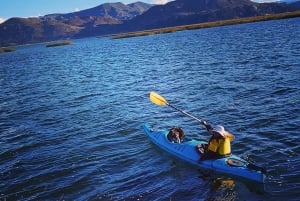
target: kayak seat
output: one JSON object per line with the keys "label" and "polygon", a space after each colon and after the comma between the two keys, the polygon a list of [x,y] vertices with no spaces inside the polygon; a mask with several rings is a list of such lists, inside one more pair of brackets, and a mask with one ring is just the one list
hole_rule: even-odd
{"label": "kayak seat", "polygon": [[201,155],[199,161],[201,161],[209,159],[216,159],[228,157],[225,155],[219,155],[218,153],[208,150],[208,145],[207,143],[201,144],[203,143],[199,144],[196,147],[197,152]]}

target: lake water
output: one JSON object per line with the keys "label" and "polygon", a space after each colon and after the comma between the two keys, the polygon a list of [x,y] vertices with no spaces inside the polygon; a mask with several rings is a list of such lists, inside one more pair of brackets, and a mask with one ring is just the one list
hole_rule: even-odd
{"label": "lake water", "polygon": [[[0,200],[183,200],[298,200],[300,196],[300,146],[299,141],[300,115],[300,18],[289,19],[179,32],[166,34],[116,40],[105,38],[90,38],[73,41],[74,45],[49,48],[42,44],[19,47],[15,52],[0,55]],[[195,121],[184,116],[168,107],[159,107],[149,102],[148,95],[153,89],[165,97],[170,103],[214,125],[223,124],[226,129],[235,134],[235,140],[232,144],[233,153],[267,168],[268,173],[263,192],[243,181],[223,175],[206,174],[164,153],[148,140],[141,127],[145,121],[157,129],[169,128],[175,125],[182,127],[187,135],[192,138],[208,140],[210,135]]]}

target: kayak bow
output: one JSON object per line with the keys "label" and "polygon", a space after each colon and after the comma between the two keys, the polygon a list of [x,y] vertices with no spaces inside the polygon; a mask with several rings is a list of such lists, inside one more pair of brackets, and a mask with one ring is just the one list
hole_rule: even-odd
{"label": "kayak bow", "polygon": [[207,142],[191,139],[185,140],[181,143],[175,143],[168,140],[167,135],[169,131],[166,130],[162,131],[153,131],[149,125],[145,124],[144,123],[143,128],[146,134],[153,143],[163,150],[176,157],[198,168],[205,170],[209,170],[224,174],[242,178],[260,183],[264,183],[265,177],[264,170],[256,165],[252,164],[241,158],[235,155],[231,155],[226,157],[214,159],[210,159],[199,161],[201,155],[196,148],[198,144],[202,144]]}

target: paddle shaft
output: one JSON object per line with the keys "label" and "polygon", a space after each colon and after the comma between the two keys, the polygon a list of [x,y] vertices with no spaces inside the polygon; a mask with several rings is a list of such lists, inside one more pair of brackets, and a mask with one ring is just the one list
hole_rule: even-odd
{"label": "paddle shaft", "polygon": [[150,101],[157,105],[164,105],[162,106],[166,105],[169,106],[174,109],[193,119],[204,125],[207,125],[204,123],[206,122],[202,120],[197,118],[190,114],[174,106],[169,103],[168,102],[166,99],[157,93],[153,91],[151,91],[150,94]]}
{"label": "paddle shaft", "polygon": [[167,105],[176,110],[193,119],[197,121],[202,124],[203,120],[199,119],[196,117],[178,108],[168,103],[167,104]]}

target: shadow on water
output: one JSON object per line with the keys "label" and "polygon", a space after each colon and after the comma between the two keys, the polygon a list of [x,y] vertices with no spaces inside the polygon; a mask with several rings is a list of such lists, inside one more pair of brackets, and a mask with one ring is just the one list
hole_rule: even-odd
{"label": "shadow on water", "polygon": [[264,194],[265,193],[264,188],[264,184],[253,182],[245,181],[243,182],[239,181],[235,181],[235,180],[231,178],[221,177],[216,177],[210,180],[210,184],[209,193],[207,194],[207,198],[204,200],[234,200],[238,199],[239,190],[237,189],[241,186],[246,186],[249,191],[259,196]]}
{"label": "shadow on water", "polygon": [[237,186],[245,186],[249,191],[258,195],[263,195],[267,193],[265,187],[265,183],[261,183],[248,180],[241,178],[230,177],[218,174],[214,172],[210,171],[210,172],[199,170],[198,169],[199,177],[200,179],[207,180],[211,182],[210,190],[214,195],[214,192],[218,193],[223,191],[224,189],[234,191]]}
{"label": "shadow on water", "polygon": [[[129,195],[123,194],[113,190],[105,193],[98,197],[99,200],[146,200],[155,200],[159,201],[181,200],[203,200],[207,201],[224,200],[228,201],[239,200],[263,200],[267,193],[265,190],[265,185],[261,183],[238,180],[230,177],[216,175],[211,173],[194,170],[189,169],[182,164],[176,165],[173,161],[173,173],[167,173],[176,177],[174,183],[172,184],[167,181],[169,177],[166,172],[159,177],[160,185],[156,183],[151,183],[150,178],[146,183],[152,185],[152,188],[145,190],[146,189],[136,192],[133,187],[133,192]],[[144,184],[140,183],[135,185],[142,187]],[[246,188],[249,191],[245,191]]]}

